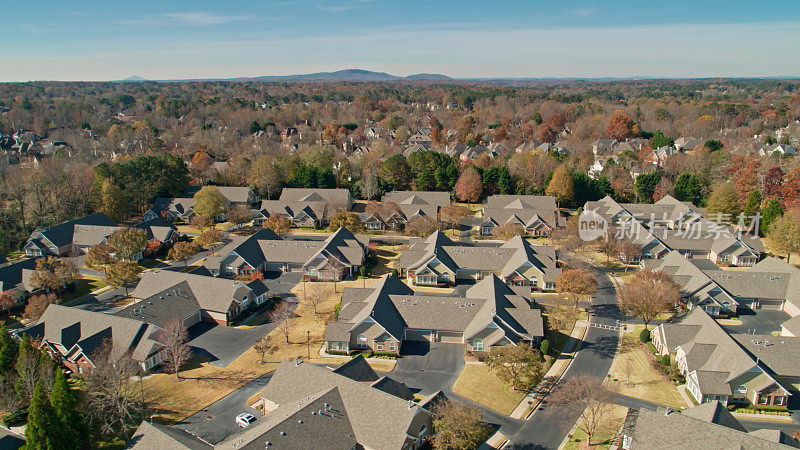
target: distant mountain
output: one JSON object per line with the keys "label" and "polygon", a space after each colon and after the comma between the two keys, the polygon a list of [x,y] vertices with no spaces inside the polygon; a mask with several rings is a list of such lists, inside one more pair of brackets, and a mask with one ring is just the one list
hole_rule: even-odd
{"label": "distant mountain", "polygon": [[126,82],[143,82],[148,81],[147,79],[137,76],[131,76],[119,81]]}
{"label": "distant mountain", "polygon": [[401,77],[382,72],[377,72],[360,69],[346,69],[333,72],[322,72],[306,74],[275,76],[241,77],[229,79],[233,81],[294,82],[342,82],[347,81],[364,82],[387,81],[420,80],[451,80],[452,78],[439,74],[421,74],[411,75],[407,77]]}

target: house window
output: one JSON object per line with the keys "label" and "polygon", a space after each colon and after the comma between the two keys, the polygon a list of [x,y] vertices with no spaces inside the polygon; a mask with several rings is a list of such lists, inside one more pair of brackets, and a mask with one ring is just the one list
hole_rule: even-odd
{"label": "house window", "polygon": [[488,226],[484,226],[483,228],[482,226],[482,235],[490,235],[492,232],[493,227]]}
{"label": "house window", "polygon": [[394,342],[393,341],[389,343],[388,350],[393,352],[396,351],[396,346]]}
{"label": "house window", "polygon": [[474,339],[472,345],[472,350],[475,351],[483,351],[483,344],[482,339],[477,338],[479,339]]}
{"label": "house window", "polygon": [[769,397],[765,395],[760,395],[758,401],[759,404],[764,405],[768,405],[769,403]]}
{"label": "house window", "polygon": [[445,272],[441,274],[441,277],[443,281],[449,281],[449,273]]}
{"label": "house window", "polygon": [[747,390],[747,387],[744,385],[740,385],[736,387],[736,393],[742,394],[746,394]]}
{"label": "house window", "polygon": [[531,286],[536,287],[538,287],[538,277],[534,275],[530,277]]}
{"label": "house window", "polygon": [[376,342],[376,350],[381,351],[384,349],[384,346],[382,342],[380,343]]}
{"label": "house window", "polygon": [[425,438],[427,434],[427,426],[423,424],[419,431],[418,435],[419,441],[423,441]]}
{"label": "house window", "polygon": [[773,405],[780,406],[784,405],[785,399],[785,397],[781,396],[777,397],[774,397]]}

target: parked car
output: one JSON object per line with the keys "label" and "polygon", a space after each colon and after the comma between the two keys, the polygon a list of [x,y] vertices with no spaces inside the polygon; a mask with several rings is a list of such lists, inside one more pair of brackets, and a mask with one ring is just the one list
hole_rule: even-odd
{"label": "parked car", "polygon": [[249,413],[243,413],[238,415],[237,415],[235,420],[237,425],[243,428],[247,427],[256,420],[255,416]]}

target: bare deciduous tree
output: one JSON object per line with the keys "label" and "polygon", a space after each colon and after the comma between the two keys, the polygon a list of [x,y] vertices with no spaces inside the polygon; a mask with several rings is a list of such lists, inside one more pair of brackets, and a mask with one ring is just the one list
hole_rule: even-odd
{"label": "bare deciduous tree", "polygon": [[141,389],[135,382],[133,377],[141,374],[141,367],[127,354],[114,349],[111,341],[107,340],[92,357],[95,367],[85,375],[86,409],[86,416],[96,429],[107,435],[114,435],[120,432],[126,441],[130,438],[129,428],[135,426],[146,416],[147,406]]}
{"label": "bare deciduous tree", "polygon": [[294,315],[294,309],[290,303],[286,300],[282,300],[275,305],[274,309],[270,312],[269,317],[272,322],[278,323],[278,329],[284,334],[286,343],[289,344],[290,320]]}
{"label": "bare deciduous tree", "polygon": [[446,400],[436,405],[433,409],[433,424],[436,432],[433,438],[433,443],[436,448],[455,449],[475,449],[487,439],[492,432],[492,428],[482,420],[480,409],[472,405],[460,403],[450,400]]}
{"label": "bare deciduous tree", "polygon": [[605,415],[609,413],[614,406],[613,401],[614,394],[604,387],[600,378],[584,374],[580,374],[576,376],[564,379],[558,383],[548,396],[547,405],[548,414],[555,414],[571,423],[576,414],[580,414],[576,427],[587,434],[589,446]]}
{"label": "bare deciduous tree", "polygon": [[269,335],[265,335],[255,341],[254,350],[259,354],[260,358],[260,364],[264,364],[264,356],[267,354],[271,354],[275,352],[279,347],[278,343],[276,342],[274,338]]}
{"label": "bare deciduous tree", "polygon": [[660,271],[640,270],[635,274],[633,279],[620,288],[617,296],[620,308],[629,314],[641,318],[646,327],[659,314],[670,311],[678,302],[681,298],[680,288],[669,274]]}
{"label": "bare deciduous tree", "polygon": [[159,335],[159,341],[164,347],[167,368],[174,372],[176,381],[179,377],[179,368],[191,357],[191,351],[190,347],[187,343],[188,339],[188,332],[181,319],[173,319],[164,325]]}
{"label": "bare deciduous tree", "polygon": [[304,297],[304,301],[306,305],[312,306],[314,314],[318,314],[318,307],[327,300],[330,295],[327,288],[326,284],[320,284],[309,288],[305,292]]}

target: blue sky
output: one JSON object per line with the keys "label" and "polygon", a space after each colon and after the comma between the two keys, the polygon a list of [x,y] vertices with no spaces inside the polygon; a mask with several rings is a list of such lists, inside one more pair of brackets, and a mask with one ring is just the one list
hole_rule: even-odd
{"label": "blue sky", "polygon": [[797,44],[800,40],[800,3],[796,0],[745,1],[735,0],[604,0],[523,1],[383,0],[188,1],[178,0],[97,1],[31,0],[4,4],[0,43],[0,81],[57,80],[112,80],[134,75],[155,79],[278,75],[361,68],[401,75],[423,72],[440,73],[457,77],[616,77],[800,76]]}

